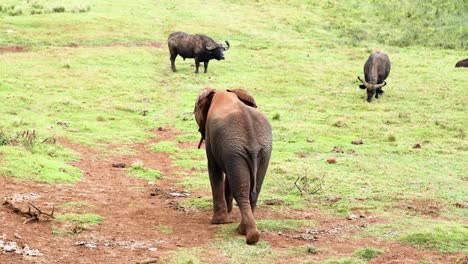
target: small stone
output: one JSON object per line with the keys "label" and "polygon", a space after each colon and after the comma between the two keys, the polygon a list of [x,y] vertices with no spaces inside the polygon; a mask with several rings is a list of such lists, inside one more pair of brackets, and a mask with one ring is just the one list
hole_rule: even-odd
{"label": "small stone", "polygon": [[358,140],[353,140],[351,143],[355,145],[359,145],[363,144],[363,140],[361,139],[356,139]]}
{"label": "small stone", "polygon": [[148,250],[152,252],[155,252],[159,249],[155,248],[148,248]]}
{"label": "small stone", "polygon": [[337,146],[335,146],[332,151],[332,152],[339,153],[344,153],[343,149]]}
{"label": "small stone", "polygon": [[184,121],[188,121],[190,119],[188,117],[184,117],[183,120]]}
{"label": "small stone", "polygon": [[116,162],[118,163],[113,163],[112,166],[118,168],[124,168],[126,167],[126,163],[122,162]]}
{"label": "small stone", "polygon": [[412,147],[416,149],[421,149],[422,145],[420,143],[417,143]]}
{"label": "small stone", "polygon": [[307,142],[311,143],[315,141],[314,139],[310,138],[309,139],[308,137]]}
{"label": "small stone", "polygon": [[165,130],[164,127],[158,127],[158,129],[156,130],[160,131],[164,131]]}
{"label": "small stone", "polygon": [[14,252],[18,250],[18,248],[16,242],[10,242],[5,245],[4,244],[3,250],[6,252]]}
{"label": "small stone", "polygon": [[352,215],[349,215],[347,219],[350,220],[355,220],[360,218],[360,216],[355,214],[350,214]]}
{"label": "small stone", "polygon": [[266,205],[281,205],[285,202],[283,200],[279,199],[268,199],[270,200],[265,200],[264,203]]}
{"label": "small stone", "polygon": [[19,234],[15,233],[14,232],[14,237],[21,240],[22,238]]}
{"label": "small stone", "polygon": [[327,163],[331,164],[336,163],[336,158],[328,158],[327,161]]}

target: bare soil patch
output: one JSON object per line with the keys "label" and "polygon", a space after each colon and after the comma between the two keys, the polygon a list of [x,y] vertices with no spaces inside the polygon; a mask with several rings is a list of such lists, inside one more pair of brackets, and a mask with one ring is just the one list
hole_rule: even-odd
{"label": "bare soil patch", "polygon": [[[40,208],[50,208],[55,205],[55,213],[60,214],[71,210],[56,206],[71,202],[86,202],[87,206],[72,209],[77,213],[92,213],[102,216],[102,222],[98,225],[86,227],[75,234],[56,235],[52,233],[59,228],[72,228],[52,221],[37,221],[23,224],[25,218],[0,205],[0,238],[22,250],[27,249],[39,250],[40,255],[33,255],[0,252],[0,263],[76,263],[78,259],[80,263],[133,263],[150,259],[158,259],[177,249],[204,246],[211,249],[210,243],[215,242],[219,226],[210,224],[211,210],[199,210],[192,208],[185,208],[178,203],[187,197],[211,196],[210,190],[185,190],[178,184],[181,180],[177,173],[185,170],[174,166],[168,154],[154,152],[148,149],[151,144],[161,141],[173,141],[178,132],[168,128],[153,131],[156,137],[147,142],[134,144],[131,148],[134,154],[128,155],[105,154],[86,146],[59,139],[58,142],[80,154],[81,159],[70,163],[83,171],[83,178],[77,184],[45,184],[0,177],[0,187],[2,197],[13,197],[15,202],[26,204],[31,201]],[[461,254],[445,254],[435,251],[422,251],[405,244],[381,240],[366,236],[364,232],[368,225],[385,221],[376,216],[367,215],[349,221],[346,217],[336,217],[322,214],[319,209],[313,208],[302,211],[284,207],[279,210],[272,210],[271,205],[260,204],[256,212],[256,219],[293,219],[312,220],[318,222],[317,226],[300,230],[276,232],[266,231],[262,232],[261,240],[268,242],[274,250],[288,250],[292,247],[305,247],[312,246],[319,251],[291,254],[280,258],[277,263],[298,263],[306,259],[321,260],[332,257],[349,256],[358,248],[369,246],[385,250],[385,252],[370,263],[418,263],[425,258],[436,263],[453,263]],[[144,167],[156,169],[162,172],[163,178],[153,183],[132,177],[127,174],[125,168],[113,167],[112,163],[121,162],[129,165],[137,161],[143,162]],[[210,263],[230,263],[214,250],[204,259]],[[196,148],[198,142],[179,142],[180,148]],[[234,208],[231,219],[237,223],[240,219],[238,208]],[[119,145],[108,145],[109,150],[118,149]]]}
{"label": "bare soil patch", "polygon": [[20,52],[24,52],[28,49],[24,46],[19,46],[15,45],[17,46],[0,46],[0,53],[13,53]]}

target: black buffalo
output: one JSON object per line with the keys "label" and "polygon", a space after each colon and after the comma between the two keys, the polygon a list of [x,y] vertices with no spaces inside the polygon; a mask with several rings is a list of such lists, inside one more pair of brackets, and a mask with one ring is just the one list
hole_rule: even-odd
{"label": "black buffalo", "polygon": [[175,61],[178,54],[185,60],[185,58],[194,58],[196,68],[195,73],[198,73],[200,62],[204,62],[204,73],[208,72],[207,71],[208,64],[211,59],[222,60],[224,59],[224,51],[228,50],[230,46],[229,42],[226,40],[227,48],[205,35],[199,34],[192,35],[182,32],[175,32],[170,34],[168,40],[168,45],[170,53],[171,69],[176,72]]}
{"label": "black buffalo", "polygon": [[455,67],[468,67],[468,57],[467,59],[461,60],[456,63]]}
{"label": "black buffalo", "polygon": [[386,54],[379,51],[371,53],[369,57],[364,66],[365,80],[362,80],[359,76],[358,78],[362,83],[359,87],[362,89],[367,89],[367,101],[371,102],[374,95],[378,99],[379,94],[383,93],[382,87],[386,85],[385,79],[388,77],[391,67],[389,58],[387,54]]}

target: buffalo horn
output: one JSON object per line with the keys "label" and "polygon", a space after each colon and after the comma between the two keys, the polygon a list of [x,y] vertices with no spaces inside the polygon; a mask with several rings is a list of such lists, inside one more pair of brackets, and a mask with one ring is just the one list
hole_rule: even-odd
{"label": "buffalo horn", "polygon": [[230,48],[230,44],[229,41],[226,40],[225,43],[227,44],[227,48],[225,48],[225,52],[226,51]]}

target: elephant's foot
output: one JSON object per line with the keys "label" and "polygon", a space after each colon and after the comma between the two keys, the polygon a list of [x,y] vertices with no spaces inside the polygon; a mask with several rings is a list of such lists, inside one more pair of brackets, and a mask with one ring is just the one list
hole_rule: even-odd
{"label": "elephant's foot", "polygon": [[252,245],[258,242],[260,237],[260,232],[256,229],[249,231],[246,236],[246,243],[250,245]]}
{"label": "elephant's foot", "polygon": [[237,228],[237,232],[241,235],[246,235],[246,230],[245,225],[241,223]]}
{"label": "elephant's foot", "polygon": [[223,224],[232,223],[232,221],[230,221],[227,215],[228,214],[221,214],[219,215],[214,215],[212,218],[211,223],[214,224]]}

